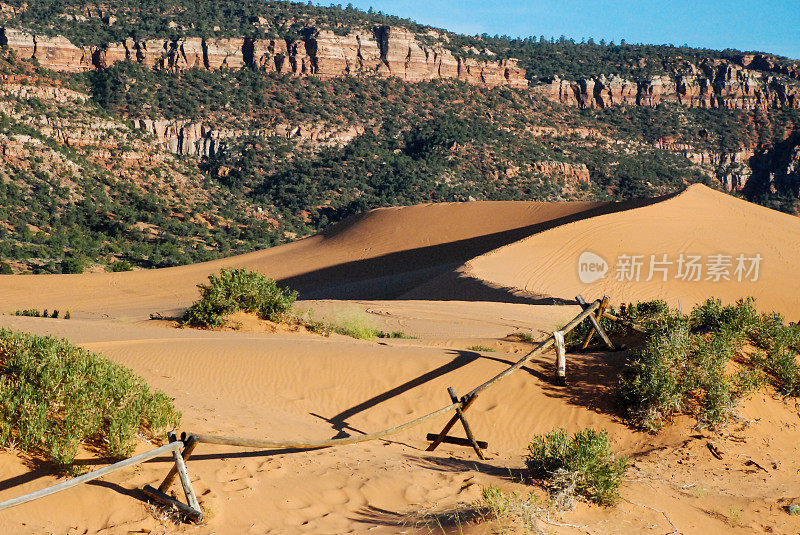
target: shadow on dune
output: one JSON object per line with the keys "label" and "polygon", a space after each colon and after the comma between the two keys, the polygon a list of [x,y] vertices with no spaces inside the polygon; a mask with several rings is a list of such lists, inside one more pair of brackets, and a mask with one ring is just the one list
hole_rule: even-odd
{"label": "shadow on dune", "polygon": [[413,462],[423,469],[445,472],[452,472],[461,473],[473,471],[509,481],[518,482],[525,481],[527,477],[525,468],[510,468],[502,466],[497,466],[477,460],[467,459],[462,459],[451,457],[438,457],[429,455],[421,458],[408,457]]}
{"label": "shadow on dune", "polygon": [[279,283],[298,290],[302,299],[395,299],[402,296],[410,299],[488,301],[547,304],[561,301],[548,296],[528,295],[503,288],[491,288],[476,281],[474,286],[462,286],[461,281],[452,288],[430,295],[403,295],[440,276],[455,275],[455,270],[466,261],[490,251],[552,228],[589,218],[651,205],[673,197],[678,194],[671,194],[649,199],[640,199],[608,204],[562,217],[510,230],[437,245],[406,250],[367,259],[344,263],[281,279]]}
{"label": "shadow on dune", "polygon": [[[454,350],[449,352],[456,355],[452,361],[393,388],[345,410],[329,418],[311,414],[326,421],[338,432],[332,439],[345,438],[351,436],[344,430],[348,429],[360,434],[366,433],[353,427],[347,422],[347,419],[426,383],[456,370],[481,358],[480,354],[469,351],[458,351]],[[447,399],[443,391],[443,400]]]}
{"label": "shadow on dune", "polygon": [[403,527],[424,533],[461,534],[465,525],[473,522],[485,520],[487,512],[483,508],[467,505],[440,511],[423,512],[417,511],[402,513],[378,507],[367,505],[356,511],[356,515],[349,519],[362,523],[398,528]]}
{"label": "shadow on dune", "polygon": [[545,396],[562,400],[571,405],[583,407],[593,412],[611,417],[618,422],[622,423],[615,401],[614,389],[626,359],[627,351],[615,351],[613,352],[587,353],[582,354],[568,353],[566,360],[566,385],[562,386],[555,381],[555,367],[552,354],[541,356],[532,360],[529,365],[535,376],[542,378],[542,382],[538,385]]}

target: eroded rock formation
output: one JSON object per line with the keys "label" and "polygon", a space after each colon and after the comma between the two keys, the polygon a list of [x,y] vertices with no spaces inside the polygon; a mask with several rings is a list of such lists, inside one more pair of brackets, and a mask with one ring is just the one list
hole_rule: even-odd
{"label": "eroded rock formation", "polygon": [[[661,103],[671,102],[691,107],[740,109],[749,110],[761,107],[800,108],[800,85],[789,80],[747,67],[761,61],[753,59],[745,65],[738,65],[725,60],[708,60],[697,65],[681,64],[679,73],[655,76],[636,82],[617,77],[607,78],[603,76],[567,81],[556,77],[533,88],[548,99],[583,108],[602,108],[623,104],[631,104],[654,107]],[[788,69],[785,75],[796,72]]]}
{"label": "eroded rock formation", "polygon": [[131,60],[150,68],[178,71],[194,68],[215,70],[226,68],[235,69],[250,65],[270,71],[299,75],[312,75],[327,79],[348,74],[365,74],[397,77],[409,82],[453,78],[488,87],[504,86],[523,88],[529,86],[524,72],[513,59],[489,61],[457,57],[444,47],[423,45],[406,28],[380,26],[339,37],[331,31],[318,31],[306,39],[289,42],[279,39],[209,39],[198,37],[186,37],[171,39],[128,40],[96,47],[77,47],[62,36],[46,37],[11,28],[0,28],[0,44],[7,46],[26,59],[35,58],[45,67],[59,71],[75,72],[96,68],[105,68],[119,61]]}

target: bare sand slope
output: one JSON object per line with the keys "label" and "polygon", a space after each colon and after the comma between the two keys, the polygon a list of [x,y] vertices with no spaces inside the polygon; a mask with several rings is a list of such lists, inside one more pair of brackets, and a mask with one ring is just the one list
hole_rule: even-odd
{"label": "bare sand slope", "polygon": [[257,270],[299,290],[303,298],[391,298],[476,256],[529,235],[547,225],[559,223],[605,204],[584,202],[564,203],[510,202],[446,203],[374,210],[336,226],[325,233],[279,247],[210,262],[160,270],[72,275],[0,276],[0,311],[9,311],[19,308],[71,309],[73,316],[142,318],[153,312],[169,313],[187,307],[197,296],[195,285],[205,281],[208,275],[224,267],[245,267]]}
{"label": "bare sand slope", "polygon": [[[502,288],[536,298],[572,299],[578,293],[591,297],[607,294],[617,303],[662,298],[674,307],[680,302],[685,309],[710,297],[717,297],[727,302],[748,296],[756,296],[759,309],[780,312],[793,322],[800,317],[800,219],[740,200],[702,185],[693,185],[680,195],[642,207],[598,216],[566,224],[505,246],[469,261],[457,271],[458,276],[435,280],[405,296],[415,298],[426,294],[435,299],[437,286],[445,298],[449,292],[471,287]],[[609,264],[606,277],[588,284],[581,281],[578,270],[579,259],[585,251],[596,253]],[[700,256],[701,272],[697,281],[678,278],[678,262],[681,257]],[[626,267],[623,280],[617,280],[617,268],[622,262],[621,255],[637,256],[642,265],[638,276]],[[730,263],[722,269],[730,279],[718,278],[708,268],[715,263],[715,254]],[[754,273],[747,273],[756,254],[761,256],[757,281],[752,281]],[[744,270],[741,282],[736,271],[738,255],[744,255]],[[652,254],[657,262],[667,261],[672,264],[654,264],[653,278],[649,280]],[[660,268],[666,268],[666,281]]]}

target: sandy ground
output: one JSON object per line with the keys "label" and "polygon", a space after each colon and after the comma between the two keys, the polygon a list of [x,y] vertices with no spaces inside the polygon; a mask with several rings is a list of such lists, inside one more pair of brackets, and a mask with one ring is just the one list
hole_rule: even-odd
{"label": "sandy ground", "polygon": [[[180,430],[280,440],[325,439],[374,431],[403,422],[447,404],[447,386],[462,394],[502,370],[532,347],[507,335],[521,331],[540,338],[577,314],[578,306],[531,304],[534,295],[569,299],[578,292],[590,299],[620,290],[623,301],[663,290],[661,297],[682,299],[683,306],[711,294],[733,299],[710,283],[696,283],[692,295],[678,285],[643,289],[570,283],[573,253],[607,235],[596,251],[620,251],[654,241],[670,254],[691,250],[706,254],[761,251],[769,260],[764,266],[765,283],[746,287],[761,300],[790,316],[798,313],[789,268],[799,257],[796,220],[695,186],[686,193],[645,206],[525,203],[474,203],[435,205],[374,211],[319,236],[275,249],[209,263],[158,271],[74,276],[0,277],[0,311],[37,307],[72,309],[71,321],[0,315],[0,326],[64,337],[132,368],[153,386],[168,392],[184,415]],[[503,525],[435,522],[432,515],[475,501],[489,484],[526,494],[534,488],[520,483],[525,448],[532,436],[562,426],[572,431],[591,426],[607,429],[618,452],[634,459],[617,508],[602,508],[581,503],[571,512],[546,515],[541,526],[555,533],[800,532],[800,517],[789,516],[782,507],[800,500],[798,408],[762,391],[743,404],[740,417],[719,435],[697,430],[689,419],[681,419],[656,437],[629,429],[615,413],[610,393],[625,352],[570,355],[568,387],[555,385],[551,353],[483,393],[468,414],[478,438],[489,442],[488,461],[478,461],[470,449],[445,445],[432,454],[425,451],[425,433],[437,431],[448,417],[380,441],[312,451],[261,451],[201,444],[188,466],[208,520],[200,526],[178,525],[149,505],[138,488],[161,480],[171,464],[166,457],[18,508],[0,512],[0,533],[490,533]],[[401,331],[415,338],[368,341],[309,333],[261,332],[250,324],[240,331],[214,332],[174,328],[169,321],[148,320],[149,313],[175,314],[197,297],[194,285],[223,266],[248,266],[306,289],[298,306],[326,319],[357,309],[383,331]],[[8,450],[0,455],[0,501],[57,482],[49,468]],[[91,468],[103,463],[86,453],[80,462]],[[711,455],[709,441],[723,452],[721,460]],[[429,297],[395,298],[416,291]],[[473,279],[467,285],[452,281],[459,276]],[[715,220],[716,239],[707,236]],[[431,284],[443,282],[438,295]]]}

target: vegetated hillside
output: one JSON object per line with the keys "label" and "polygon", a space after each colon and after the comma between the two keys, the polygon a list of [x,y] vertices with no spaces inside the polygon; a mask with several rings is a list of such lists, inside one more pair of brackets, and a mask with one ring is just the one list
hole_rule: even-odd
{"label": "vegetated hillside", "polygon": [[11,261],[17,270],[39,272],[80,272],[90,263],[100,262],[121,269],[131,268],[125,262],[142,266],[161,267],[215,258],[221,254],[243,252],[275,243],[279,238],[268,223],[253,217],[254,210],[203,175],[194,162],[185,162],[153,142],[150,135],[96,105],[80,85],[4,53],[0,59],[3,82],[0,86],[0,148],[3,164],[0,168],[0,255],[6,272]]}
{"label": "vegetated hillside", "polygon": [[[85,264],[167,266],[239,252],[311,233],[352,214],[380,206],[473,199],[616,199],[662,194],[699,181],[787,212],[796,212],[800,180],[800,102],[794,92],[798,73],[796,62],[767,55],[673,47],[458,35],[378,13],[283,2],[183,2],[86,4],[36,1],[3,3],[8,51],[4,53],[3,123],[4,209],[0,255],[18,271],[60,272],[78,270]],[[497,59],[516,57],[534,86],[529,89],[509,80],[518,73]],[[362,55],[368,40],[377,55],[368,62]],[[72,73],[62,75],[36,66],[36,62]],[[254,47],[270,59],[268,63],[254,58]],[[38,84],[38,93],[13,87]]]}

